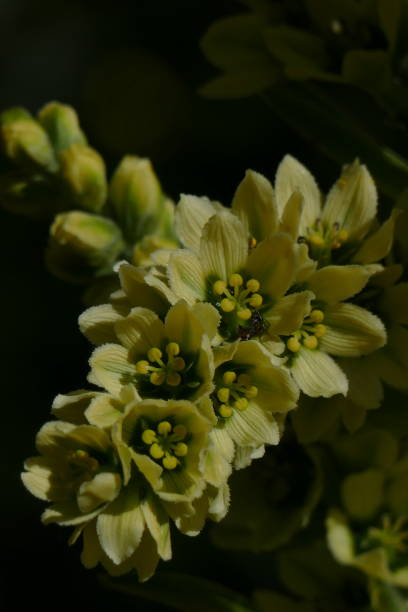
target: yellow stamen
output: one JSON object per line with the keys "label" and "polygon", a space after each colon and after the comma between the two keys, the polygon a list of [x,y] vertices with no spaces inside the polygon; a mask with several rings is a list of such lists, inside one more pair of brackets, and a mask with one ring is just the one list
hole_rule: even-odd
{"label": "yellow stamen", "polygon": [[188,445],[182,442],[178,442],[176,446],[174,452],[176,456],[181,457],[186,456],[188,452]]}
{"label": "yellow stamen", "polygon": [[158,424],[157,429],[158,433],[162,435],[166,435],[170,433],[172,430],[172,426],[170,422],[166,421],[162,421]]}
{"label": "yellow stamen", "polygon": [[314,246],[320,247],[324,245],[325,241],[324,241],[323,237],[316,233],[314,235],[313,233],[309,239],[310,243]]}
{"label": "yellow stamen", "polygon": [[142,435],[142,439],[144,443],[150,445],[157,440],[156,432],[151,429],[147,429],[143,431]]}
{"label": "yellow stamen", "polygon": [[253,385],[251,386],[245,390],[245,394],[247,398],[255,398],[258,394],[258,388],[255,386]]}
{"label": "yellow stamen", "polygon": [[165,373],[161,371],[159,372],[153,372],[150,376],[150,382],[153,384],[158,386],[163,384],[165,380]]}
{"label": "yellow stamen", "polygon": [[153,443],[150,448],[149,451],[150,455],[155,459],[160,459],[164,456],[164,452],[162,448],[159,444],[155,443]]}
{"label": "yellow stamen", "polygon": [[226,281],[218,280],[213,284],[213,291],[218,295],[222,295],[225,291],[227,286],[225,282]]}
{"label": "yellow stamen", "polygon": [[243,411],[247,408],[249,403],[247,399],[243,397],[241,398],[240,398],[234,402],[234,407],[239,410],[242,411]]}
{"label": "yellow stamen", "polygon": [[169,374],[168,372],[166,379],[166,383],[171,386],[178,386],[181,382],[181,375],[176,372],[170,372]]}
{"label": "yellow stamen", "polygon": [[230,390],[229,389],[224,387],[225,388],[220,388],[217,392],[217,396],[220,402],[224,403],[228,402],[230,394]]}
{"label": "yellow stamen", "polygon": [[89,453],[82,449],[79,449],[74,452],[74,457],[78,459],[83,460],[89,457]]}
{"label": "yellow stamen", "polygon": [[253,293],[257,292],[259,290],[260,286],[260,284],[258,280],[254,279],[251,279],[247,281],[246,286],[249,291]]}
{"label": "yellow stamen", "polygon": [[344,229],[341,229],[337,235],[337,240],[341,241],[339,242],[344,242],[348,240],[349,235],[348,231]]}
{"label": "yellow stamen", "polygon": [[318,344],[318,340],[317,340],[316,336],[312,335],[311,336],[307,336],[303,341],[304,346],[310,349],[314,349],[317,348]]}
{"label": "yellow stamen", "polygon": [[326,325],[322,324],[317,324],[314,328],[314,333],[317,338],[324,336],[327,330],[327,329]]}
{"label": "yellow stamen", "polygon": [[179,424],[173,427],[173,440],[175,437],[182,441],[186,436],[187,434],[187,429],[183,424]]}
{"label": "yellow stamen", "polygon": [[229,279],[229,285],[232,287],[238,287],[242,286],[243,282],[244,282],[242,277],[240,274],[236,273],[235,273],[231,275]]}
{"label": "yellow stamen", "polygon": [[257,242],[256,238],[252,237],[249,240],[249,241],[248,245],[250,249],[254,248],[257,244]]}
{"label": "yellow stamen", "polygon": [[171,342],[167,344],[166,348],[166,352],[168,355],[169,356],[175,356],[179,354],[180,352],[180,347],[178,343],[174,342]]}
{"label": "yellow stamen", "polygon": [[233,410],[231,406],[225,404],[221,404],[218,409],[218,411],[221,417],[226,418],[228,418],[232,416]]}
{"label": "yellow stamen", "polygon": [[177,458],[173,456],[168,455],[162,459],[162,463],[164,468],[170,470],[172,470],[176,468],[178,464],[178,462]]}
{"label": "yellow stamen", "polygon": [[290,337],[287,342],[286,345],[288,349],[292,352],[297,352],[300,350],[301,346],[301,345],[298,339],[294,337]]}
{"label": "yellow stamen", "polygon": [[347,182],[345,179],[339,178],[341,179],[338,179],[337,183],[338,187],[342,188],[346,186]]}
{"label": "yellow stamen", "polygon": [[161,359],[162,355],[162,351],[158,348],[156,347],[154,347],[149,349],[147,354],[148,358],[151,362],[155,362]]}
{"label": "yellow stamen", "polygon": [[251,318],[252,314],[251,310],[247,308],[246,308],[239,310],[237,313],[238,318],[245,321],[249,320]]}
{"label": "yellow stamen", "polygon": [[324,312],[318,309],[313,309],[310,314],[310,318],[313,322],[317,323],[321,323],[324,319]]}
{"label": "yellow stamen", "polygon": [[150,367],[149,363],[145,360],[139,360],[135,365],[135,366],[137,373],[145,375],[146,374],[148,374]]}
{"label": "yellow stamen", "polygon": [[250,306],[257,308],[261,306],[263,302],[263,298],[260,294],[256,293],[255,293],[250,297],[249,302]]}
{"label": "yellow stamen", "polygon": [[244,386],[249,386],[251,383],[251,377],[247,374],[243,373],[238,376],[238,381],[239,385]]}
{"label": "yellow stamen", "polygon": [[186,366],[184,359],[180,357],[176,357],[173,361],[171,365],[172,368],[177,371],[182,371]]}
{"label": "yellow stamen", "polygon": [[235,380],[237,376],[235,372],[231,371],[226,371],[223,375],[223,380],[224,384],[228,385],[232,384]]}
{"label": "yellow stamen", "polygon": [[221,301],[220,305],[221,309],[225,312],[232,312],[235,308],[235,304],[230,299],[226,298],[225,298]]}

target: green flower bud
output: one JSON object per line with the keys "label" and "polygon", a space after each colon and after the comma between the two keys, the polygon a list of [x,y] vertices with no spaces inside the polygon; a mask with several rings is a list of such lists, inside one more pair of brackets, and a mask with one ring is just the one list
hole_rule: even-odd
{"label": "green flower bud", "polygon": [[73,144],[87,145],[86,138],[80,127],[77,115],[75,111],[72,107],[55,102],[51,102],[42,108],[39,112],[38,117],[41,124],[46,131],[56,151],[59,152],[66,149]]}
{"label": "green flower bud", "polygon": [[156,226],[160,223],[164,204],[164,196],[160,184],[149,160],[132,156],[126,156],[119,165],[113,176],[110,187],[110,197],[114,213],[123,230],[126,239],[130,242],[136,242],[145,235],[155,233]]}
{"label": "green flower bud", "polygon": [[50,229],[50,241],[46,256],[47,264],[53,273],[64,280],[75,283],[88,282],[94,277],[101,276],[110,272],[115,261],[124,246],[120,230],[112,220],[101,216],[77,211],[74,211],[57,215]]}
{"label": "green flower bud", "polygon": [[31,116],[28,112],[21,108],[13,108],[3,112],[0,116],[0,122],[1,138],[4,151],[7,157],[18,164],[31,166],[37,169],[38,166],[51,172],[55,171],[57,167],[57,163],[54,152],[47,134],[40,124],[35,120]]}
{"label": "green flower bud", "polygon": [[151,255],[158,250],[170,250],[175,249],[179,246],[175,241],[164,238],[155,235],[151,235],[144,238],[134,246],[133,250],[132,263],[137,266],[153,265],[153,261]]}
{"label": "green flower bud", "polygon": [[105,165],[103,159],[94,149],[82,144],[74,143],[64,150],[60,152],[59,157],[61,165],[61,175],[66,184],[69,191],[75,202],[80,207],[95,212],[99,211],[103,206],[105,202],[107,194],[107,187]]}

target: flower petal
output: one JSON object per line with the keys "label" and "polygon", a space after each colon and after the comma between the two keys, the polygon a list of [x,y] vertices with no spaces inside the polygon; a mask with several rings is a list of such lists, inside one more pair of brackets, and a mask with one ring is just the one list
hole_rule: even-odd
{"label": "flower petal", "polygon": [[117,496],[120,490],[122,482],[120,475],[112,472],[102,472],[97,474],[91,479],[93,480],[85,481],[80,485],[77,496],[78,507],[82,513],[87,513],[93,511],[102,504],[114,500]]}
{"label": "flower petal", "polygon": [[129,362],[129,354],[127,349],[119,345],[113,344],[106,344],[94,350],[89,361],[91,368],[92,380],[97,384],[111,393],[117,396],[120,392],[122,387],[132,381],[136,373],[134,364]]}
{"label": "flower petal", "polygon": [[110,304],[102,304],[104,305],[95,306],[88,309],[81,314],[78,321],[81,332],[86,336],[88,340],[97,346],[109,342],[117,342],[117,337],[114,328],[114,323],[124,317]]}
{"label": "flower petal", "polygon": [[142,512],[140,507],[141,501],[137,488],[129,484],[121,493],[119,497],[106,508],[99,516],[97,520],[97,533],[102,548],[109,558],[116,564],[120,564],[132,555],[140,543],[144,530],[145,524]]}
{"label": "flower petal", "polygon": [[317,184],[311,173],[298,161],[290,155],[286,155],[278,167],[275,182],[276,199],[279,212],[281,215],[289,199],[295,191],[301,193],[304,199],[304,208],[299,231],[303,234],[306,228],[311,225],[320,216],[321,206],[321,195]]}
{"label": "flower petal", "polygon": [[235,443],[239,446],[248,446],[257,447],[266,444],[270,444],[275,445],[279,443],[280,435],[278,426],[275,420],[271,414],[266,412],[254,404],[251,404],[243,411],[234,410],[232,417],[226,422],[225,429]]}
{"label": "flower petal", "polygon": [[388,219],[380,226],[381,227],[365,240],[362,245],[353,258],[354,262],[363,264],[367,264],[379,261],[388,255],[393,243],[394,237],[395,222],[402,211],[395,208]]}
{"label": "flower petal", "polygon": [[142,268],[138,268],[126,262],[120,265],[118,271],[122,288],[126,295],[132,306],[138,306],[150,309],[160,314],[165,313],[168,307],[168,302],[165,295],[162,294],[152,286],[146,282],[146,271]]}
{"label": "flower petal", "polygon": [[244,178],[239,185],[234,195],[232,203],[232,211],[238,216],[247,232],[258,241],[265,239],[277,231],[278,221],[278,213],[276,207],[272,185],[264,176],[251,170],[247,170]]}
{"label": "flower petal", "polygon": [[206,281],[199,258],[191,251],[185,249],[174,251],[170,258],[168,268],[168,274],[170,286],[175,295],[179,299],[185,299],[188,303],[192,304],[197,301],[203,301],[206,297]]}
{"label": "flower petal", "polygon": [[382,270],[382,267],[378,265],[345,265],[341,266],[334,265],[330,265],[319,269],[312,274],[307,280],[307,285],[309,289],[315,293],[316,298],[325,302],[332,304],[343,301],[357,294],[365,287],[371,276]]}
{"label": "flower petal", "polygon": [[238,272],[243,269],[247,259],[248,251],[248,235],[242,223],[231,213],[226,211],[215,215],[208,221],[203,230],[200,246],[200,258],[204,274],[204,277],[213,277],[227,281],[232,273]]}
{"label": "flower petal", "polygon": [[309,291],[302,291],[304,292],[295,293],[285,296],[280,299],[265,313],[264,317],[269,326],[267,330],[269,335],[288,335],[301,328],[304,319],[309,313],[311,309],[311,302],[315,295]]}
{"label": "flower petal", "polygon": [[134,355],[140,356],[145,355],[150,348],[160,346],[162,342],[164,334],[164,325],[157,315],[153,311],[143,308],[136,308],[132,309],[129,315],[116,323],[115,328],[116,333],[121,344],[128,349],[133,358]]}
{"label": "flower petal", "polygon": [[283,210],[279,231],[284,233],[288,233],[294,240],[298,237],[301,218],[303,210],[304,202],[302,194],[296,190],[289,198]]}
{"label": "flower petal", "polygon": [[383,346],[386,341],[386,332],[383,324],[377,316],[362,308],[353,304],[345,303],[341,303],[336,305],[331,305],[326,308],[324,321],[326,326],[326,333],[321,339],[320,344],[321,348],[331,354],[344,357],[357,357],[371,352]]}
{"label": "flower petal", "polygon": [[291,285],[294,279],[296,271],[296,255],[293,241],[288,234],[275,234],[272,238],[268,238],[262,242],[250,253],[246,267],[247,274],[260,282],[260,291],[272,298],[276,299],[284,295]]}
{"label": "flower petal", "polygon": [[351,531],[347,524],[346,517],[339,511],[333,508],[330,512],[326,520],[327,538],[327,543],[330,550],[336,560],[342,564],[352,564],[355,556],[353,539]]}
{"label": "flower petal", "polygon": [[329,226],[339,223],[341,229],[345,229],[349,235],[349,239],[358,240],[365,236],[377,212],[377,191],[373,180],[366,167],[356,160],[351,164],[345,167],[339,180],[334,184],[327,197],[322,216],[323,221]]}
{"label": "flower petal", "polygon": [[206,197],[199,197],[191,195],[182,194],[176,208],[175,219],[175,226],[177,235],[185,247],[186,247],[197,253],[199,252],[200,239],[203,228],[211,216],[217,212],[216,206]]}
{"label": "flower petal", "polygon": [[61,420],[76,424],[85,424],[87,421],[85,417],[85,412],[92,400],[101,394],[98,392],[83,390],[78,390],[64,395],[60,394],[56,396],[53,402],[51,410],[52,414]]}
{"label": "flower petal", "polygon": [[296,355],[291,366],[290,370],[301,390],[307,395],[314,397],[330,397],[338,393],[346,395],[348,390],[348,382],[344,373],[330,356],[319,350],[312,350],[302,347]]}
{"label": "flower petal", "polygon": [[243,469],[247,467],[251,464],[254,459],[258,459],[263,457],[265,453],[265,445],[263,444],[257,447],[249,446],[238,446],[236,449],[236,453],[234,459],[234,468],[237,470]]}
{"label": "flower petal", "polygon": [[123,404],[115,398],[108,394],[100,394],[92,400],[85,412],[86,417],[89,423],[102,429],[111,427],[120,417],[123,412]]}
{"label": "flower petal", "polygon": [[141,508],[145,522],[149,531],[156,542],[158,553],[163,560],[167,560],[171,559],[172,553],[171,546],[170,527],[168,517],[164,509],[154,495],[149,493],[142,503]]}
{"label": "flower petal", "polygon": [[206,481],[216,487],[219,487],[226,482],[231,473],[231,464],[234,453],[234,445],[228,433],[223,429],[215,427],[210,433],[209,437],[210,441],[209,446],[207,450],[205,462],[204,475]]}

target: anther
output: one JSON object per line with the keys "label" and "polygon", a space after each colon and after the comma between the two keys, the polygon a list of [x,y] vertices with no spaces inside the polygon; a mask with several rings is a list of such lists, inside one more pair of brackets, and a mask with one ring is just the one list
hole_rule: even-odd
{"label": "anther", "polygon": [[161,359],[162,357],[162,352],[159,348],[155,347],[149,349],[147,354],[148,358],[151,362],[155,362]]}
{"label": "anther", "polygon": [[244,282],[242,277],[241,275],[237,273],[234,273],[230,276],[229,281],[229,285],[232,287],[238,287],[242,286],[243,282]]}
{"label": "anther", "polygon": [[165,380],[165,373],[161,371],[159,372],[153,372],[150,376],[150,382],[153,384],[158,386],[163,384]]}
{"label": "anther", "polygon": [[249,403],[247,399],[243,397],[241,398],[240,398],[234,402],[234,407],[239,410],[242,411],[243,411],[247,408]]}
{"label": "anther", "polygon": [[222,295],[225,291],[227,286],[225,282],[226,281],[218,280],[213,284],[213,291],[218,295]]}
{"label": "anther", "polygon": [[153,443],[150,447],[149,452],[151,456],[155,459],[160,459],[164,456],[164,452],[162,448],[159,444],[155,443]]}
{"label": "anther", "polygon": [[185,361],[184,359],[180,357],[176,357],[173,361],[171,365],[172,368],[177,371],[182,371],[186,366]]}
{"label": "anther", "polygon": [[337,241],[338,239],[341,243],[346,241],[347,240],[349,235],[347,231],[348,230],[343,229],[341,230],[340,230],[337,236]]}
{"label": "anther", "polygon": [[255,398],[258,394],[258,389],[256,386],[252,385],[246,389],[245,392],[246,397],[252,399],[250,398]]}
{"label": "anther", "polygon": [[322,324],[317,324],[314,328],[314,333],[317,338],[324,336],[327,330],[327,329],[326,325]]}
{"label": "anther", "polygon": [[188,451],[188,445],[182,442],[178,442],[175,447],[174,452],[175,455],[179,457],[183,457],[187,455]]}
{"label": "anther", "polygon": [[180,347],[178,343],[174,342],[171,342],[167,344],[166,348],[166,352],[168,356],[175,356],[179,354],[180,352]]}
{"label": "anther", "polygon": [[309,242],[314,246],[319,247],[323,246],[325,242],[323,238],[323,237],[316,233],[314,235],[313,233],[309,239]]}
{"label": "anther", "polygon": [[162,421],[158,424],[157,429],[158,433],[162,435],[166,435],[170,433],[172,430],[172,426],[170,422],[166,421]]}
{"label": "anther", "polygon": [[290,337],[287,342],[286,345],[288,349],[292,352],[297,352],[300,350],[301,346],[301,345],[298,339],[294,337]]}
{"label": "anther", "polygon": [[240,309],[237,313],[238,318],[245,321],[249,320],[251,318],[252,314],[251,310],[247,308],[242,308],[244,309]]}
{"label": "anther", "polygon": [[225,298],[221,301],[220,305],[221,309],[225,312],[232,312],[235,308],[235,304],[230,299],[226,298]]}
{"label": "anther", "polygon": [[176,437],[180,440],[182,440],[186,437],[187,433],[187,429],[183,424],[179,424],[173,427],[173,438]]}
{"label": "anther", "polygon": [[251,377],[247,374],[243,373],[238,376],[238,381],[239,385],[244,386],[249,386],[251,383]]}
{"label": "anther", "polygon": [[316,337],[317,336],[311,335],[304,338],[303,342],[304,346],[308,348],[309,349],[313,349],[317,348],[318,344],[318,341]]}
{"label": "anther", "polygon": [[249,291],[253,293],[257,292],[259,290],[260,286],[260,284],[258,280],[254,279],[251,279],[247,281],[246,286]]}
{"label": "anther", "polygon": [[162,460],[163,467],[169,470],[172,470],[176,468],[178,464],[178,459],[175,457],[170,455],[166,455]]}
{"label": "anther", "polygon": [[256,293],[254,293],[249,299],[249,303],[251,307],[257,308],[261,306],[263,302],[263,298],[260,294]]}
{"label": "anther", "polygon": [[222,387],[224,388],[220,388],[217,392],[217,396],[220,402],[224,403],[228,402],[230,395],[230,391],[228,388]]}
{"label": "anther", "polygon": [[229,385],[233,383],[236,380],[237,376],[235,372],[231,371],[226,371],[223,375],[223,380],[224,384]]}
{"label": "anther", "polygon": [[252,237],[251,237],[248,242],[249,249],[253,249],[257,245],[257,241],[256,238]]}
{"label": "anther", "polygon": [[137,373],[145,375],[146,374],[148,374],[150,367],[149,363],[145,360],[139,360],[135,365],[135,366]]}
{"label": "anther", "polygon": [[324,312],[318,309],[313,309],[309,315],[311,320],[316,323],[321,323],[324,319]]}
{"label": "anther", "polygon": [[221,417],[226,418],[228,418],[232,416],[233,410],[231,406],[225,404],[221,404],[218,409],[218,411]]}
{"label": "anther", "polygon": [[166,383],[171,386],[178,386],[181,382],[181,375],[176,372],[171,372],[167,374],[166,379]]}
{"label": "anther", "polygon": [[147,429],[143,431],[142,435],[142,439],[144,443],[150,445],[157,441],[157,437],[155,431],[151,429]]}

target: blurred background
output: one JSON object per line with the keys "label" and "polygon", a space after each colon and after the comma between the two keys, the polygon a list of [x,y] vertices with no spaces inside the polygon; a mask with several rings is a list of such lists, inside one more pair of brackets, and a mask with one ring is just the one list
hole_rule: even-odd
{"label": "blurred background", "polygon": [[[338,175],[338,164],[323,156],[272,113],[259,97],[232,100],[213,100],[201,98],[196,90],[217,73],[199,49],[199,39],[214,20],[242,11],[242,4],[229,0],[103,0],[82,2],[78,0],[0,0],[0,110],[19,104],[34,113],[47,102],[55,100],[74,106],[91,145],[106,159],[110,173],[125,153],[150,157],[165,191],[176,201],[181,192],[208,196],[228,204],[247,167],[273,178],[277,164],[288,151],[319,176],[322,189],[326,190]],[[44,611],[62,609],[135,610],[134,601],[98,587],[98,572],[81,568],[78,547],[67,549],[68,531],[55,526],[43,527],[39,521],[43,505],[24,490],[19,477],[25,458],[35,453],[34,434],[48,417],[53,396],[86,386],[85,375],[90,348],[80,334],[75,320],[82,309],[81,290],[54,279],[45,269],[43,259],[48,230],[47,223],[13,215],[1,209],[2,288],[3,408],[4,412],[1,471],[3,490],[4,569],[0,574],[0,601],[8,611],[29,600]],[[243,577],[250,575],[251,557],[211,550],[205,533],[197,539],[175,538],[173,568],[189,570],[241,588]],[[162,609],[143,603],[138,609],[149,610]],[[257,575],[258,586],[264,580]],[[251,591],[250,583],[242,589]]]}

